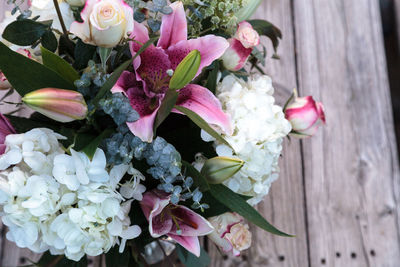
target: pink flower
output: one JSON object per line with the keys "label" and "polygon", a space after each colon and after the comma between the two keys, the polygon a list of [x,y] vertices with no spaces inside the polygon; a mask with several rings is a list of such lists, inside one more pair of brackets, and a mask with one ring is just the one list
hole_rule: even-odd
{"label": "pink flower", "polygon": [[[12,86],[7,79],[4,74],[0,71],[0,90],[3,90],[10,89]],[[32,56],[29,50],[20,48],[15,51],[23,55],[24,55],[29,58],[32,58]]]}
{"label": "pink flower", "polygon": [[131,7],[122,0],[87,0],[85,6],[80,15],[83,21],[82,23],[78,22],[74,22],[71,24],[70,31],[77,36],[84,42],[102,47],[113,47],[119,44],[122,39],[128,36],[128,33],[133,31],[134,24],[133,23],[133,11]]}
{"label": "pink flower", "polygon": [[287,120],[291,123],[292,127],[292,135],[300,138],[313,136],[317,130],[320,125],[325,123],[325,117],[323,104],[319,102],[315,102],[312,96],[300,97],[295,96],[295,100],[292,104],[288,105],[285,111],[285,116]]}
{"label": "pink flower", "polygon": [[237,31],[234,37],[228,40],[230,45],[222,57],[223,63],[225,67],[229,70],[233,71],[237,71],[243,68],[255,46],[259,45],[260,41],[260,37],[258,33],[253,28],[250,23],[244,21],[239,23]]}
{"label": "pink flower", "polygon": [[243,218],[239,215],[235,213],[228,212],[221,215],[212,217],[208,219],[211,224],[215,230],[210,234],[208,236],[211,240],[225,252],[232,252],[234,256],[239,256],[241,251],[249,248],[251,244],[251,238],[252,236],[250,231],[248,225],[243,223]]}
{"label": "pink flower", "polygon": [[168,236],[184,247],[190,252],[199,257],[200,255],[200,246],[198,236],[206,235],[212,232],[213,228],[209,222],[204,218],[190,209],[183,206],[171,204],[169,195],[167,193],[157,190],[153,190],[143,194],[143,199],[140,204],[143,212],[149,223],[149,231],[152,237],[160,237],[164,235]]}
{"label": "pink flower", "polygon": [[246,21],[241,21],[243,22],[239,23],[237,31],[234,38],[241,42],[242,45],[246,48],[252,48],[260,44],[260,37],[258,33],[253,28],[251,24]]}
{"label": "pink flower", "polygon": [[4,154],[6,148],[5,141],[7,135],[12,134],[16,134],[16,132],[15,130],[9,121],[4,115],[0,113],[0,155]]}
{"label": "pink flower", "polygon": [[[195,39],[187,40],[187,25],[185,12],[182,2],[177,1],[169,6],[174,10],[171,14],[162,16],[161,33],[157,46],[151,45],[133,61],[135,73],[124,71],[111,92],[123,92],[130,100],[131,105],[140,115],[140,120],[127,125],[133,133],[144,141],[151,142],[153,138],[153,125],[158,111],[168,89],[170,77],[167,73],[175,69],[185,56],[193,50],[198,50],[202,56],[199,70],[196,76],[200,74],[203,68],[209,65],[223,54],[229,45],[225,38],[209,35]],[[231,133],[231,128],[229,118],[223,111],[219,101],[207,88],[194,84],[189,84],[179,91],[179,96],[176,105],[185,107],[195,112],[210,124],[225,133]],[[131,37],[136,41],[130,43],[131,52],[133,56],[140,48],[142,44],[146,43],[149,39],[147,28],[143,24],[136,23]],[[176,109],[172,111],[178,113]]]}
{"label": "pink flower", "polygon": [[81,120],[86,118],[87,112],[87,106],[85,101],[82,95],[78,92],[74,91],[55,88],[45,88],[36,90],[25,95],[22,99],[25,104],[34,110],[48,117],[57,121],[64,122],[70,122],[76,120]]}

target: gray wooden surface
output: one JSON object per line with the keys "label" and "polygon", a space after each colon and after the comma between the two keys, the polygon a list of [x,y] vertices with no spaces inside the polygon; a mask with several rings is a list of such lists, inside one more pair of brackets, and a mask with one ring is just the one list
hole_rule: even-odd
{"label": "gray wooden surface", "polygon": [[[267,59],[266,71],[275,81],[278,102],[283,103],[293,88],[297,87],[301,95],[312,95],[326,105],[327,124],[314,138],[302,141],[294,140],[285,143],[280,179],[274,183],[266,200],[258,207],[265,217],[286,232],[296,234],[295,238],[275,237],[252,227],[253,237],[253,246],[239,258],[222,257],[212,244],[208,244],[214,266],[337,266],[344,267],[361,266],[393,267],[400,266],[399,223],[399,205],[400,189],[399,170],[392,116],[378,0],[265,0],[254,17],[269,19],[281,29],[284,37],[279,48],[280,60]],[[36,257],[25,250],[20,250],[5,240],[4,235],[0,240],[0,266],[15,266],[22,263],[22,257]],[[266,38],[264,42],[271,46]]]}

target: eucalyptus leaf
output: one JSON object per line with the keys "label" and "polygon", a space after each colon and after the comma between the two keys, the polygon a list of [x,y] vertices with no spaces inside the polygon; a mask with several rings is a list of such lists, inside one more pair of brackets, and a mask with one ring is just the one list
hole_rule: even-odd
{"label": "eucalyptus leaf", "polygon": [[233,150],[234,150],[230,144],[218,133],[203,119],[197,114],[194,112],[184,107],[180,106],[175,106],[176,109],[186,115],[198,126],[220,142],[228,146],[229,147]]}
{"label": "eucalyptus leaf", "polygon": [[67,62],[59,56],[55,54],[43,47],[41,47],[42,58],[43,60],[43,64],[49,68],[50,68],[56,72],[61,75],[70,82],[74,84],[74,81],[79,79],[80,77],[77,71]]}
{"label": "eucalyptus leaf", "polygon": [[[22,96],[30,92],[40,89],[50,87],[58,88],[62,89],[75,90],[75,86],[70,82],[56,72],[45,66],[18,53],[13,51],[0,41],[0,68],[16,91]],[[23,65],[23,71],[21,68]]]}
{"label": "eucalyptus leaf", "polygon": [[195,187],[199,187],[201,192],[204,192],[210,189],[210,187],[205,177],[192,166],[189,162],[183,161],[182,162],[182,166],[185,167],[185,175],[188,176],[192,177],[194,182]]}
{"label": "eucalyptus leaf", "polygon": [[21,20],[17,20],[9,24],[4,30],[2,37],[8,41],[14,44],[22,46],[28,46],[33,44],[43,36],[48,30],[49,26],[32,20],[26,19]]}

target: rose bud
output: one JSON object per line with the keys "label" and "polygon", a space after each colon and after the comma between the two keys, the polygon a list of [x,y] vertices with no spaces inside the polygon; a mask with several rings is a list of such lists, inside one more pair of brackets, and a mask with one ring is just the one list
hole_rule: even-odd
{"label": "rose bud", "polygon": [[292,130],[291,135],[300,138],[310,137],[314,135],[321,124],[325,124],[325,117],[323,104],[319,102],[315,102],[312,96],[301,97],[297,97],[297,92],[295,92],[295,100],[285,108],[285,115],[286,119],[290,122],[292,126]]}
{"label": "rose bud", "polygon": [[4,154],[6,148],[5,141],[7,135],[12,134],[16,134],[16,132],[15,130],[9,121],[4,115],[0,113],[0,155]]}
{"label": "rose bud", "polygon": [[223,62],[224,67],[229,70],[233,71],[237,71],[243,68],[255,46],[259,45],[260,39],[259,34],[253,28],[250,23],[244,21],[239,23],[237,31],[234,37],[228,40],[230,45],[226,51],[221,58]]}
{"label": "rose bud", "polygon": [[66,0],[66,1],[70,6],[75,7],[80,7],[85,5],[86,0]]}
{"label": "rose bud", "polygon": [[[11,88],[12,86],[7,79],[4,74],[0,71],[0,90],[6,90]],[[32,58],[32,56],[29,50],[20,48],[15,51],[29,58]]]}
{"label": "rose bud", "polygon": [[219,184],[231,177],[236,173],[243,167],[244,161],[236,158],[224,157],[215,157],[205,161],[204,165],[201,170],[201,174],[206,178],[209,183],[214,184]]}
{"label": "rose bud", "polygon": [[86,118],[87,112],[87,106],[83,97],[79,92],[68,90],[53,88],[44,88],[29,93],[25,95],[22,99],[25,104],[34,110],[50,118],[60,122],[70,122],[76,120],[80,120]]}
{"label": "rose bud", "polygon": [[210,234],[208,236],[213,242],[225,252],[231,252],[235,256],[239,256],[241,251],[249,248],[251,244],[251,240],[252,236],[247,224],[243,223],[243,218],[236,213],[227,212],[227,213],[209,218],[208,220],[214,228],[215,230]]}
{"label": "rose bud", "polygon": [[71,26],[70,31],[81,39],[85,43],[107,48],[111,48],[119,44],[123,38],[128,37],[128,33],[133,31],[134,25],[132,8],[122,0],[87,0],[85,6],[80,15],[83,21],[82,23],[78,22],[73,22]]}

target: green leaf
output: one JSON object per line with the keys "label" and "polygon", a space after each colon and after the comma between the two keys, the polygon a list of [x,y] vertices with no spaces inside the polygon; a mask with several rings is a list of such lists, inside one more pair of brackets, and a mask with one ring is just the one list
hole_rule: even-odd
{"label": "green leaf", "polygon": [[104,139],[110,136],[114,131],[114,130],[110,128],[105,130],[92,141],[81,150],[83,152],[91,159],[95,153],[96,150],[100,144],[103,140]]}
{"label": "green leaf", "polygon": [[279,39],[282,39],[282,34],[279,28],[278,28],[271,23],[267,21],[258,19],[254,20],[250,20],[248,21],[259,34],[267,36],[272,42],[274,49],[275,53],[277,52],[277,48],[279,44]]}
{"label": "green leaf", "polygon": [[80,77],[78,73],[70,64],[60,57],[43,47],[41,47],[41,50],[43,62],[44,65],[61,75],[70,82],[74,84],[74,81],[79,79]]}
{"label": "green leaf", "polygon": [[109,250],[106,255],[106,266],[109,267],[129,267],[129,257],[130,259],[129,253],[129,249],[125,248],[125,250],[123,253],[119,253],[119,246],[115,246]]}
{"label": "green leaf", "polygon": [[215,94],[217,83],[217,78],[219,70],[219,61],[217,60],[213,62],[214,68],[210,71],[207,79],[206,88],[208,88],[211,92]]}
{"label": "green leaf", "polygon": [[182,166],[186,167],[185,168],[185,175],[193,178],[194,184],[195,186],[200,188],[200,191],[204,192],[210,189],[210,187],[205,177],[199,172],[189,163],[185,161],[182,161]]}
{"label": "green leaf", "polygon": [[157,127],[161,125],[161,124],[168,116],[171,112],[176,103],[176,102],[178,98],[178,92],[174,90],[168,90],[160,106],[155,119],[154,128],[154,132],[156,131]]}
{"label": "green leaf", "polygon": [[17,20],[9,24],[4,30],[2,37],[8,41],[14,44],[22,46],[28,46],[34,44],[38,40],[46,33],[49,28],[50,27],[46,25],[32,20],[23,19],[25,20]]}
{"label": "green leaf", "polygon": [[101,88],[93,100],[93,105],[97,106],[99,101],[106,95],[106,93],[110,91],[111,89],[115,84],[125,69],[132,63],[134,59],[142,53],[146,48],[152,44],[153,44],[156,39],[157,38],[152,38],[146,42],[138,51],[133,58],[126,61],[122,64],[115,70],[114,71],[109,78]]}
{"label": "green leaf", "polygon": [[76,45],[74,49],[74,55],[75,61],[73,65],[74,68],[79,69],[79,70],[87,67],[88,63],[89,60],[93,59],[94,55],[96,51],[96,47],[88,44],[83,43],[80,39],[79,39],[76,44]]}
{"label": "green leaf", "polygon": [[73,84],[66,80],[57,73],[45,66],[18,53],[13,51],[1,42],[0,43],[0,68],[7,78],[8,80],[21,96],[33,91],[44,88],[51,87],[63,89],[76,90]]}
{"label": "green leaf", "polygon": [[171,89],[178,90],[182,88],[192,81],[198,71],[200,64],[201,60],[201,56],[199,51],[197,50],[193,50],[181,61],[175,70],[173,75],[170,80],[169,84],[169,88]]}
{"label": "green leaf", "polygon": [[224,144],[228,146],[233,150],[234,150],[232,147],[222,136],[209,126],[209,124],[197,114],[194,112],[184,107],[180,106],[175,106],[176,109],[186,115],[197,125],[202,129],[204,130],[213,137],[217,139],[219,142]]}
{"label": "green leaf", "polygon": [[202,248],[201,249],[200,253],[200,257],[198,257],[193,254],[189,252],[184,248],[181,245],[177,244],[176,248],[178,256],[183,265],[187,267],[204,267],[208,266],[211,262],[211,260],[209,256],[206,251]]}
{"label": "green leaf", "polygon": [[251,17],[254,13],[260,4],[263,0],[250,0],[252,1],[247,1],[247,4],[243,7],[235,14],[239,22],[247,19]]}
{"label": "green leaf", "polygon": [[58,42],[56,37],[54,33],[50,30],[47,30],[43,35],[41,39],[41,42],[42,46],[49,50],[49,51],[54,52],[56,51],[58,46]]}
{"label": "green leaf", "polygon": [[239,195],[235,193],[224,185],[219,184],[217,185],[210,185],[210,192],[213,197],[231,210],[241,215],[249,221],[268,232],[276,235],[288,237],[294,237],[279,230],[272,225],[264,218],[250,205]]}
{"label": "green leaf", "polygon": [[43,254],[38,263],[36,263],[36,266],[43,267],[50,267],[48,266],[55,267],[87,267],[88,265],[86,255],[78,262],[67,259],[64,255],[52,255],[48,252],[47,252]]}

